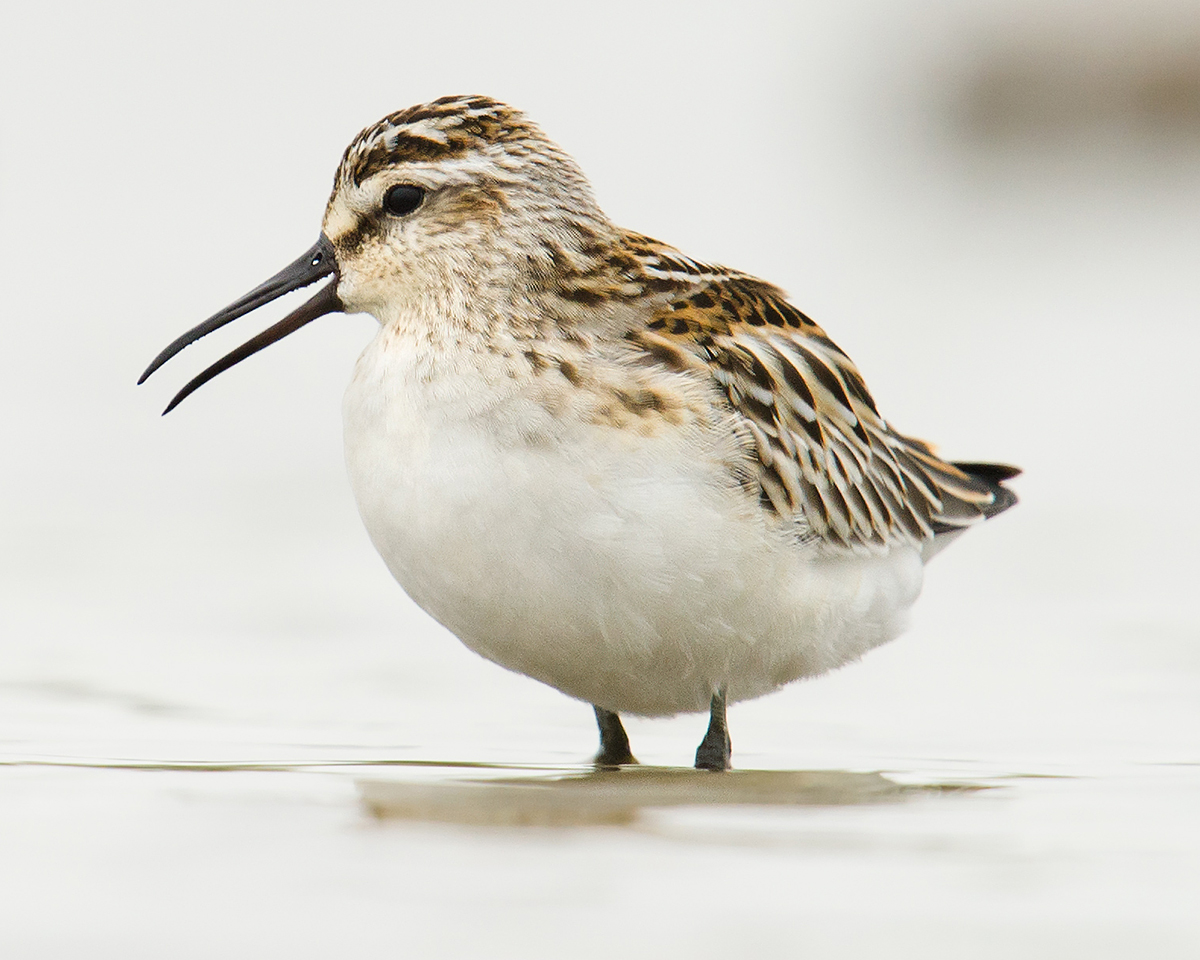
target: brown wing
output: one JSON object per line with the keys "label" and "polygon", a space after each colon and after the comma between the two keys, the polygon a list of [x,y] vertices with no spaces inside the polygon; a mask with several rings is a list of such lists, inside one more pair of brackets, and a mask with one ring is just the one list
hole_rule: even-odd
{"label": "brown wing", "polygon": [[920,544],[944,532],[969,526],[1009,506],[1016,499],[984,470],[971,473],[939,458],[926,443],[895,433],[881,416],[856,367],[813,321],[790,304],[779,289],[749,276],[695,263],[670,250],[669,258],[645,252],[650,275],[674,276],[680,283],[679,292],[634,336],[642,346],[673,364],[707,368],[754,438],[762,501],[781,517],[801,521],[809,534],[828,545],[855,552],[878,552],[898,543]]}

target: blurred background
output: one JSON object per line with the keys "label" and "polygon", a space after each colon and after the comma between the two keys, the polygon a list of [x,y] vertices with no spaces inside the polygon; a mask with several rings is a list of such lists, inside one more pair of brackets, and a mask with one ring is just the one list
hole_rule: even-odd
{"label": "blurred background", "polygon": [[[1200,7],[1166,0],[864,0],[854,3],[377,4],[217,3],[181,7],[142,3],[21,5],[6,12],[0,52],[0,759],[300,760],[382,758],[574,764],[595,749],[591,709],[475,658],[403,597],[361,530],[341,463],[340,398],[354,361],[376,329],[369,316],[328,317],[218,379],[163,420],[158,411],[191,375],[295,304],[287,300],[192,347],[139,389],[136,376],[164,345],[313,244],[338,158],[354,134],[388,112],[449,93],[485,93],[523,108],[579,161],[612,219],[701,257],[755,273],[783,287],[860,365],[886,418],[953,457],[1019,463],[1021,507],[960,541],[933,564],[909,634],[859,664],[731,711],[738,766],[887,770],[923,775],[1062,777],[1101,789],[987,801],[957,835],[952,812],[892,822],[840,811],[791,824],[779,850],[750,819],[727,845],[695,845],[705,826],[670,840],[365,830],[349,780],[219,780],[20,766],[0,768],[0,877],[11,956],[109,956],[311,955],[391,944],[398,921],[421,955],[536,955],[615,914],[649,955],[857,955],[880,946],[902,956],[1195,956],[1200,841],[1194,823],[1200,753],[1200,639],[1193,380],[1200,308]],[[686,764],[705,722],[691,718],[629,724],[643,762]],[[686,922],[712,860],[735,888],[722,930],[701,936]],[[444,939],[462,910],[477,918],[476,940]],[[600,942],[575,945],[573,956],[604,955]]]}

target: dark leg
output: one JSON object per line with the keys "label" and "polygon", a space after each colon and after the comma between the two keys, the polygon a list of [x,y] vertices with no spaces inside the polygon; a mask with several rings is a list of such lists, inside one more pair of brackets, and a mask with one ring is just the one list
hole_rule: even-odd
{"label": "dark leg", "polygon": [[727,728],[726,715],[726,688],[722,688],[712,696],[710,711],[710,723],[706,734],[696,753],[695,768],[718,771],[728,770],[731,765],[731,743]]}
{"label": "dark leg", "polygon": [[612,767],[628,764],[636,764],[637,760],[632,755],[627,734],[617,713],[595,706],[594,708],[600,733],[600,750],[594,761],[598,767]]}

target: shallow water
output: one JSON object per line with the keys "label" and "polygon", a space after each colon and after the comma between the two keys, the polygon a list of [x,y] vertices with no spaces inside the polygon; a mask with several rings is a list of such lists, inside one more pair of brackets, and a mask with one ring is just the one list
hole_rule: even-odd
{"label": "shallow water", "polygon": [[862,957],[869,951],[916,957],[1192,957],[1200,940],[1194,906],[1200,896],[1199,764],[1132,764],[1068,776],[1004,774],[963,763],[886,771],[768,770],[715,774],[668,767],[593,773],[586,767],[355,759],[331,750],[322,757],[196,762],[5,756],[0,763],[0,878],[6,891],[3,932],[7,956],[323,957],[360,949],[432,956],[720,956],[747,950],[770,956]]}

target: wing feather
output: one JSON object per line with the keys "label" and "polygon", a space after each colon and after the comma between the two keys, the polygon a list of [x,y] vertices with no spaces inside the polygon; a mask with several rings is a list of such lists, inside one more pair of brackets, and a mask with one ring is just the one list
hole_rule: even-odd
{"label": "wing feather", "polygon": [[923,544],[939,533],[971,525],[1016,502],[1011,492],[998,484],[1016,473],[1012,468],[988,464],[955,465],[940,458],[927,443],[895,432],[880,415],[861,375],[846,354],[776,288],[749,275],[694,261],[645,237],[630,235],[636,258],[655,282],[672,281],[666,301],[632,339],[677,370],[710,375],[753,439],[761,504],[779,517],[798,523],[805,534],[837,552],[880,552],[900,543]]}

